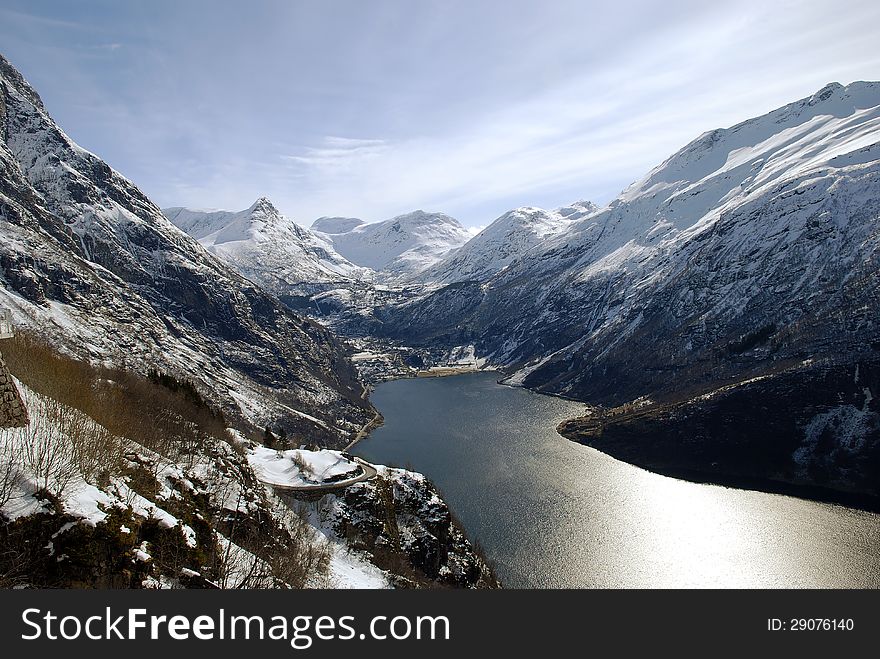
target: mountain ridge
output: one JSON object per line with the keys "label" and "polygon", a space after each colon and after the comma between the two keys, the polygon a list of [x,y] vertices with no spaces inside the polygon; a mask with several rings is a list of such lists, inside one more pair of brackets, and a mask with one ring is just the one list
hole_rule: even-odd
{"label": "mountain ridge", "polygon": [[455,219],[443,213],[416,210],[379,222],[357,225],[347,232],[334,234],[324,234],[339,254],[353,262],[380,272],[393,279],[405,279],[416,275],[464,245],[470,238],[469,232]]}
{"label": "mountain ridge", "polygon": [[166,208],[162,211],[179,228],[198,240],[205,249],[238,272],[278,297],[316,289],[328,284],[340,284],[354,280],[371,280],[371,275],[366,269],[349,262],[335,251],[329,241],[280,213],[268,197],[261,196],[247,209],[240,211],[201,211],[180,207]]}
{"label": "mountain ridge", "polygon": [[49,116],[36,93],[7,61],[0,55],[0,206],[4,240],[0,248],[0,300],[11,312],[18,325],[37,334],[68,353],[142,372],[155,367],[190,379],[232,419],[253,429],[271,423],[342,446],[370,413],[353,370],[336,339],[320,325],[296,315],[210,255],[201,245],[171,224],[137,187],[93,154],[75,144]]}

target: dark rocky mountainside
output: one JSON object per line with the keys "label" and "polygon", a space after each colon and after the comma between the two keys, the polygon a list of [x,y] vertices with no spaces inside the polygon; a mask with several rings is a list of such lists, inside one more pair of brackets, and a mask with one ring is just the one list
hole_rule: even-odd
{"label": "dark rocky mountainside", "polygon": [[27,424],[28,420],[27,414],[19,392],[15,384],[4,360],[0,353],[0,428],[19,427]]}
{"label": "dark rocky mountainside", "polygon": [[249,427],[282,426],[295,435],[332,445],[343,445],[371,415],[354,372],[333,335],[317,323],[297,315],[262,290],[213,258],[198,242],[173,226],[139,189],[97,157],[78,146],[52,121],[37,94],[7,61],[0,56],[0,274],[0,303],[12,311],[15,322],[67,351],[106,364],[116,364],[144,372],[153,367],[189,378],[232,418]]}
{"label": "dark rocky mountainside", "polygon": [[[604,208],[588,210],[548,238],[518,253],[501,268],[484,268],[467,245],[431,270],[453,284],[387,296],[380,306],[339,313],[335,325],[345,333],[377,335],[419,347],[446,348],[473,344],[476,355],[507,371],[505,382],[612,408],[639,399],[649,404],[679,404],[739,382],[768,377],[760,386],[743,388],[735,398],[759,403],[769,390],[793,389],[784,406],[769,411],[794,423],[778,443],[773,432],[752,428],[763,443],[743,452],[743,460],[761,460],[761,448],[801,455],[813,444],[810,427],[836,408],[845,392],[823,386],[821,400],[810,389],[829,372],[842,373],[877,362],[880,348],[880,83],[858,82],[845,87],[834,82],[811,96],[730,128],[707,132],[674,154]],[[836,446],[849,445],[855,462],[876,460],[878,403],[875,388],[870,388],[859,408],[874,421],[862,426],[842,425]],[[869,488],[865,473],[831,461],[825,481],[834,488]],[[657,434],[656,455],[684,456],[687,448],[662,442]],[[839,453],[827,441],[814,447],[818,461]],[[449,269],[456,261],[464,264],[464,277]],[[818,471],[810,469],[804,479],[818,481]],[[777,471],[795,466],[775,463]]]}
{"label": "dark rocky mountainside", "polygon": [[667,404],[631,404],[617,408],[593,410],[590,415],[562,423],[558,429],[564,436],[655,472],[695,480],[717,482],[735,486],[794,493],[814,498],[833,500],[880,510],[880,418],[873,403],[873,393],[880,389],[880,359],[845,366],[823,366],[810,369],[794,369],[727,387],[686,401]]}
{"label": "dark rocky mountainside", "polygon": [[377,478],[359,483],[323,500],[324,522],[337,537],[346,538],[349,546],[370,552],[375,563],[390,572],[397,587],[443,586],[448,587],[498,587],[497,578],[485,560],[474,549],[436,489],[423,475],[402,469],[381,467]]}

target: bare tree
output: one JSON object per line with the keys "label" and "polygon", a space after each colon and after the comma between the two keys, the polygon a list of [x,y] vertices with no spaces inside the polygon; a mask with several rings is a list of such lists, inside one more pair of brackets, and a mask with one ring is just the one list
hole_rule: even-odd
{"label": "bare tree", "polygon": [[28,393],[27,407],[31,412],[25,440],[21,448],[23,465],[39,489],[45,490],[60,498],[67,487],[76,476],[78,471],[72,443],[61,430],[66,423],[69,429],[78,423],[70,418],[72,409],[53,399]]}
{"label": "bare tree", "polygon": [[4,428],[0,430],[0,509],[10,500],[14,488],[15,478],[18,473],[18,469],[14,460],[16,436],[22,433],[21,429],[14,429]]}

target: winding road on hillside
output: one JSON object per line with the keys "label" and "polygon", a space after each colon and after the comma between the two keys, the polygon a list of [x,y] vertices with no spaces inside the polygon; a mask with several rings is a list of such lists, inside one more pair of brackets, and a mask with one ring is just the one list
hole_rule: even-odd
{"label": "winding road on hillside", "polygon": [[354,477],[336,482],[311,485],[283,485],[272,483],[266,483],[272,486],[275,490],[283,492],[306,492],[316,494],[324,494],[331,493],[342,490],[354,484],[371,479],[377,475],[377,469],[372,465],[360,459],[355,457],[354,460],[361,468],[361,473]]}

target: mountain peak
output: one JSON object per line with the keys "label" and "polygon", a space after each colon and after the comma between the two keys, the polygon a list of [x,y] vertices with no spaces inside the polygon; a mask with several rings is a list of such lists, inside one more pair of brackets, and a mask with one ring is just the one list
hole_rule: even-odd
{"label": "mountain peak", "polygon": [[267,196],[260,196],[248,210],[248,211],[252,213],[260,212],[267,215],[278,215],[279,211]]}
{"label": "mountain peak", "polygon": [[810,97],[807,105],[813,105],[825,101],[837,92],[845,89],[841,83],[837,82],[830,82]]}
{"label": "mountain peak", "polygon": [[45,108],[39,95],[30,85],[16,68],[0,53],[0,78],[5,79],[36,107],[40,110],[45,111]]}

